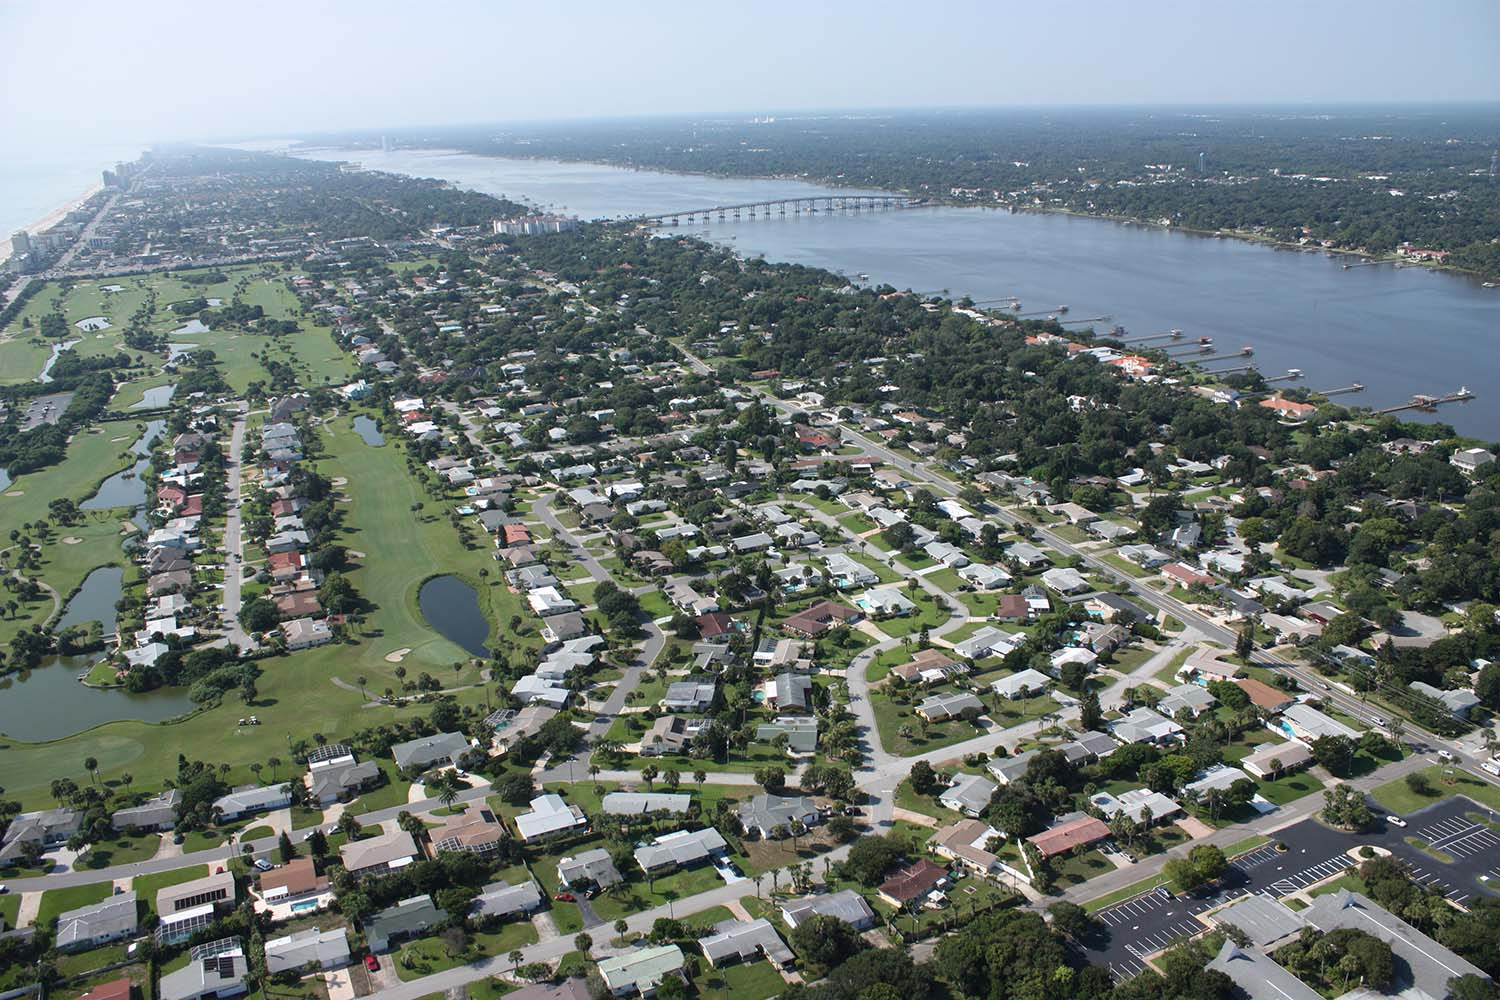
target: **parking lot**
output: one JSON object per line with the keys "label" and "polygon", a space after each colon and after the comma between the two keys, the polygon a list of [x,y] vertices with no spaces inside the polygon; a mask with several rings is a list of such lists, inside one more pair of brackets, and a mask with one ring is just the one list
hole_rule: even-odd
{"label": "parking lot", "polygon": [[[1371,834],[1349,835],[1307,819],[1275,833],[1283,851],[1270,844],[1234,859],[1219,891],[1208,897],[1179,898],[1160,888],[1096,912],[1108,935],[1088,949],[1087,959],[1107,967],[1118,980],[1134,976],[1145,968],[1144,959],[1207,927],[1198,915],[1248,893],[1265,892],[1279,899],[1336,876],[1358,863],[1347,852],[1365,843],[1390,849],[1410,870],[1414,881],[1461,904],[1479,891],[1500,895],[1500,833],[1475,818],[1496,815],[1467,799],[1448,799],[1408,817],[1406,827],[1391,825]],[[1453,860],[1446,863],[1406,841],[1410,836]]]}

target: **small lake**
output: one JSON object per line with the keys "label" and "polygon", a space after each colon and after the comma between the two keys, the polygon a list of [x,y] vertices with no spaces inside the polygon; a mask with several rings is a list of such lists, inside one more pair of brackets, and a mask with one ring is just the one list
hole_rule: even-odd
{"label": "small lake", "polygon": [[79,505],[83,510],[101,510],[125,507],[142,507],[146,502],[146,485],[142,476],[150,465],[149,454],[152,441],[159,436],[165,427],[165,420],[153,420],[148,423],[142,435],[131,448],[132,453],[142,456],[130,469],[124,470],[104,480],[95,494]]}
{"label": "small lake", "polygon": [[136,410],[161,408],[167,406],[175,392],[176,386],[173,384],[164,386],[155,387],[144,390],[142,400],[132,405],[130,409]]}
{"label": "small lake", "polygon": [[132,694],[121,689],[101,689],[88,687],[77,681],[98,661],[92,656],[52,658],[32,671],[0,678],[0,732],[13,739],[32,741],[51,740],[74,734],[104,723],[127,720],[158,722],[191,712],[195,707],[184,688],[166,689],[145,694]]}
{"label": "small lake", "polygon": [[96,621],[100,622],[106,635],[114,634],[118,626],[118,614],[115,606],[122,594],[123,568],[119,566],[102,566],[92,571],[69,603],[54,629],[60,631],[75,624]]}
{"label": "small lake", "polygon": [[384,445],[385,439],[379,428],[378,422],[368,416],[361,414],[353,417],[353,427],[367,445],[377,447]]}
{"label": "small lake", "polygon": [[53,345],[51,353],[36,380],[42,383],[49,383],[53,381],[50,371],[61,353],[68,350],[81,342],[75,339]]}
{"label": "small lake", "polygon": [[[16,739],[38,741],[70,735],[104,723],[123,720],[162,721],[194,710],[185,688],[134,695],[121,689],[101,689],[84,686],[77,680],[103,658],[97,655],[50,658],[34,670],[0,678],[0,733]],[[123,567],[103,566],[93,570],[69,602],[55,628],[60,629],[83,622],[100,621],[107,636],[115,631],[119,622],[115,606],[122,592]]]}
{"label": "small lake", "polygon": [[195,343],[185,342],[170,342],[167,344],[168,352],[167,363],[173,363],[197,349],[199,345]]}
{"label": "small lake", "polygon": [[447,575],[432,578],[422,585],[419,595],[419,609],[430,625],[442,635],[476,657],[489,658],[489,651],[486,645],[490,628],[480,609],[477,594],[472,587],[457,577]]}
{"label": "small lake", "polygon": [[196,335],[210,332],[210,328],[197,318],[193,318],[179,327],[169,332],[168,337],[183,337]]}

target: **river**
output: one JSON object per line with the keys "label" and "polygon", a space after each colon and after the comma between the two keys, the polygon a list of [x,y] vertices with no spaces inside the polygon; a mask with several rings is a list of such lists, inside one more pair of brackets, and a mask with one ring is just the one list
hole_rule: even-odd
{"label": "river", "polygon": [[[1439,395],[1467,385],[1479,395],[1470,403],[1442,407],[1436,417],[1480,438],[1500,438],[1500,391],[1479,375],[1500,369],[1500,291],[1463,276],[1384,264],[1343,269],[1353,258],[1279,249],[1237,240],[1051,213],[1014,213],[974,208],[937,207],[905,211],[762,218],[682,229],[732,246],[744,254],[815,266],[904,288],[991,300],[1017,296],[1024,314],[1069,305],[1068,320],[1110,316],[1100,330],[1119,324],[1136,336],[1181,328],[1189,337],[1211,336],[1217,354],[1253,347],[1255,365],[1268,377],[1299,367],[1307,377],[1296,385],[1322,390],[1363,382],[1366,391],[1339,400],[1376,407],[1405,403],[1415,393]],[[732,179],[433,151],[306,150],[318,158],[350,160],[372,169],[433,178],[591,219],[634,215],[828,193],[828,189],[797,181]]]}

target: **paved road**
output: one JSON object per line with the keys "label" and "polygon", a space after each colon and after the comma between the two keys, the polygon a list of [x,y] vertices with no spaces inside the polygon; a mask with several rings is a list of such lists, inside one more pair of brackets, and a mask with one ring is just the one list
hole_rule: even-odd
{"label": "paved road", "polygon": [[240,402],[240,411],[232,426],[229,451],[226,462],[226,490],[229,501],[223,537],[223,546],[227,560],[224,573],[223,601],[225,609],[222,615],[227,642],[245,649],[252,649],[256,646],[239,621],[243,567],[242,506],[243,464],[243,449],[247,418],[246,403]]}

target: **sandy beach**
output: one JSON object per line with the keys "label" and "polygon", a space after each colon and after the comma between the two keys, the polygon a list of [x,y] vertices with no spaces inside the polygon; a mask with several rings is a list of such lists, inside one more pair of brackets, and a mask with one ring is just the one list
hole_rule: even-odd
{"label": "sandy beach", "polygon": [[[25,231],[32,234],[46,230],[61,221],[70,213],[84,204],[90,198],[103,189],[103,183],[99,182],[92,185],[81,194],[32,224],[23,227]],[[0,234],[0,263],[9,258],[12,254],[11,233]]]}

